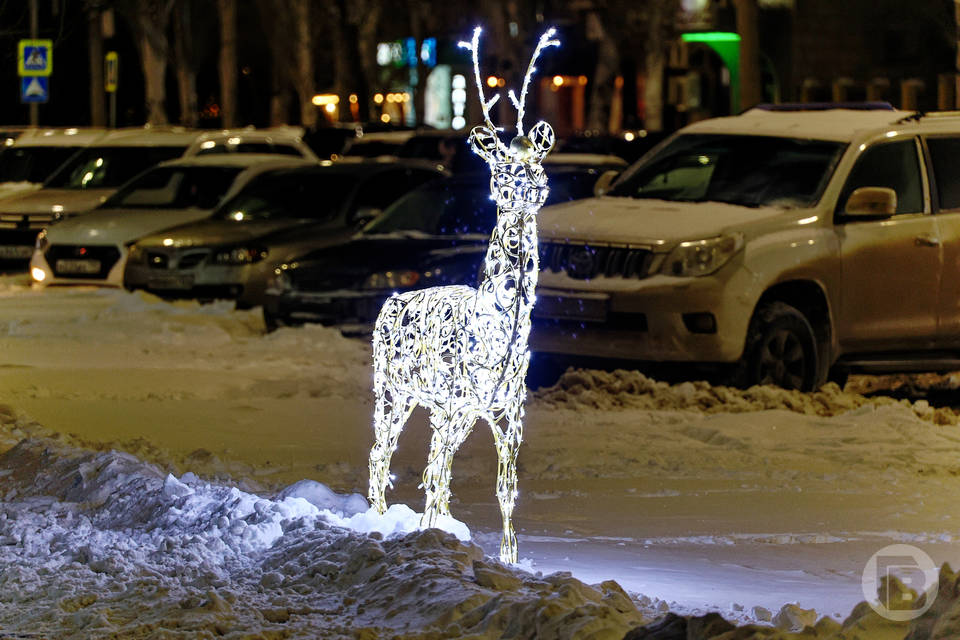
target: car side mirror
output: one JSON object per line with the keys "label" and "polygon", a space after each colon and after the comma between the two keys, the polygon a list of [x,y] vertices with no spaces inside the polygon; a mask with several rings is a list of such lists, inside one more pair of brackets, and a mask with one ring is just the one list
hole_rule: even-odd
{"label": "car side mirror", "polygon": [[895,190],[887,187],[860,187],[853,191],[846,202],[844,214],[855,217],[865,217],[888,216],[895,214],[897,209],[897,195]]}
{"label": "car side mirror", "polygon": [[382,209],[371,207],[362,207],[356,211],[353,217],[354,225],[359,228],[365,226],[370,222],[379,217],[382,212]]}
{"label": "car side mirror", "polygon": [[608,170],[602,173],[594,185],[594,196],[599,197],[606,194],[615,180],[620,175],[620,171],[614,170]]}

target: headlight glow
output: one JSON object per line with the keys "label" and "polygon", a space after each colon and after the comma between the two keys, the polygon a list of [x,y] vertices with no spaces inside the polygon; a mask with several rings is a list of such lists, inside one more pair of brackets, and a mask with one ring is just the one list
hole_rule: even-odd
{"label": "headlight glow", "polygon": [[739,233],[700,240],[683,242],[671,251],[661,267],[660,272],[665,275],[688,277],[706,276],[715,272],[743,247],[743,237]]}
{"label": "headlight glow", "polygon": [[[36,250],[42,253],[46,251],[50,244],[48,239],[46,229],[40,231],[37,237],[35,246]],[[42,278],[37,279],[42,281]]]}

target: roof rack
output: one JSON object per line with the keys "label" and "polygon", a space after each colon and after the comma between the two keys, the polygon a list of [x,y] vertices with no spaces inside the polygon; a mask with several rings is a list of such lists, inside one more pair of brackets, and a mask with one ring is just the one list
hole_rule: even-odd
{"label": "roof rack", "polygon": [[871,101],[867,102],[822,102],[800,103],[780,103],[778,104],[766,103],[756,105],[753,109],[768,111],[819,111],[835,109],[860,110],[862,111],[875,110],[895,111],[895,109],[889,102],[883,101]]}

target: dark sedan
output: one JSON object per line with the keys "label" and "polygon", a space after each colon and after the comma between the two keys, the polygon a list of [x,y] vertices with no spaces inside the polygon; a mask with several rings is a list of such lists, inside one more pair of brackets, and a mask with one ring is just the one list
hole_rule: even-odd
{"label": "dark sedan", "polygon": [[[383,303],[393,292],[446,284],[476,284],[491,232],[496,222],[496,206],[489,194],[489,172],[447,178],[425,185],[401,198],[348,244],[316,251],[278,267],[268,285],[264,313],[268,327],[314,322],[338,326],[347,333],[363,333],[370,330]],[[602,171],[596,168],[565,168],[551,171],[549,204],[587,197],[593,194],[593,186]]]}

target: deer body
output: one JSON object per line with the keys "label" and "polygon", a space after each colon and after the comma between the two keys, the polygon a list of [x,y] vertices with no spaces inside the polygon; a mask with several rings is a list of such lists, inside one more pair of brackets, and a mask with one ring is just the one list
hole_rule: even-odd
{"label": "deer body", "polygon": [[[485,103],[480,88],[487,126],[476,127],[470,134],[471,147],[491,165],[491,195],[498,205],[497,224],[492,233],[480,286],[443,286],[397,294],[386,301],[378,317],[373,334],[376,441],[370,455],[370,503],[383,513],[386,508],[384,492],[389,484],[389,464],[401,430],[416,405],[429,409],[433,433],[427,465],[422,478],[427,498],[421,526],[434,526],[439,515],[449,515],[449,492],[452,457],[480,418],[488,422],[493,431],[499,462],[497,492],[503,518],[502,561],[517,562],[517,548],[511,518],[517,495],[516,457],[522,437],[523,405],[526,393],[525,378],[530,356],[527,347],[538,269],[536,214],[547,197],[547,179],[539,163],[553,145],[553,131],[542,121],[522,136],[522,107],[517,136],[508,149],[499,139],[487,113],[494,100]],[[478,27],[472,43],[478,87],[480,78],[477,63]],[[552,45],[552,30],[542,37],[533,60],[543,47]],[[533,69],[531,62],[523,93]]]}

